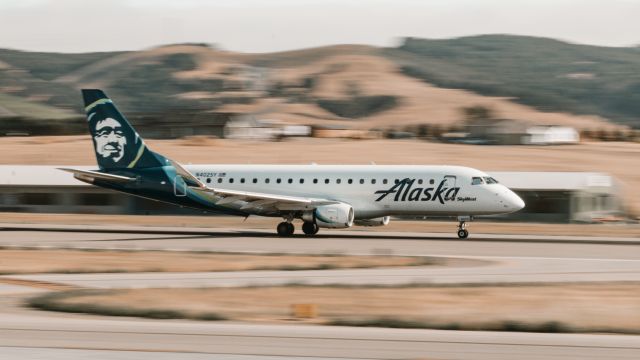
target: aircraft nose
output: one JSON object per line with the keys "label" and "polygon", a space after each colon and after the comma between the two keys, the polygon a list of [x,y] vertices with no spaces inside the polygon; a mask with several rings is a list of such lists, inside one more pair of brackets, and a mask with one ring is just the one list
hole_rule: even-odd
{"label": "aircraft nose", "polygon": [[519,211],[525,207],[525,203],[524,202],[518,195],[513,192],[509,190],[505,197],[505,204],[506,202],[508,208],[513,212]]}

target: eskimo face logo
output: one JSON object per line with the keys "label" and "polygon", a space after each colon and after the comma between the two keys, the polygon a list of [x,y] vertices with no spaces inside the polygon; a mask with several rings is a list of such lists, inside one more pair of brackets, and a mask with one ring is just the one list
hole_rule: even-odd
{"label": "eskimo face logo", "polygon": [[[409,179],[407,178],[400,181],[387,190],[379,190],[374,193],[381,195],[374,201],[380,201],[391,194],[395,194],[392,201],[437,201],[443,204],[449,201],[455,201],[461,187],[448,187],[447,180],[442,180],[437,187],[431,187],[425,188],[417,187],[413,187],[415,179]],[[465,199],[458,198],[459,202]],[[470,199],[465,201],[472,201]]]}
{"label": "eskimo face logo", "polygon": [[100,120],[96,123],[94,141],[95,139],[96,152],[104,158],[109,159],[117,163],[124,157],[127,140],[120,122],[112,118],[105,118],[107,119]]}

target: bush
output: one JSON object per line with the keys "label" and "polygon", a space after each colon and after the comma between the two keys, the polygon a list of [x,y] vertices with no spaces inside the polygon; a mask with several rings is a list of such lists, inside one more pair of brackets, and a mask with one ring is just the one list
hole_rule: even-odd
{"label": "bush", "polygon": [[321,99],[317,101],[318,106],[338,116],[348,118],[359,118],[369,116],[395,107],[398,102],[396,96],[384,95],[380,95],[376,96],[358,96],[343,100]]}
{"label": "bush", "polygon": [[111,316],[115,316],[138,317],[156,319],[183,319],[206,320],[211,321],[226,320],[224,316],[213,313],[191,313],[168,309],[147,309],[113,306],[90,303],[65,303],[64,300],[69,298],[86,295],[101,294],[109,293],[109,291],[93,290],[71,290],[36,297],[28,300],[27,304],[31,307],[42,310],[75,313],[81,313]]}

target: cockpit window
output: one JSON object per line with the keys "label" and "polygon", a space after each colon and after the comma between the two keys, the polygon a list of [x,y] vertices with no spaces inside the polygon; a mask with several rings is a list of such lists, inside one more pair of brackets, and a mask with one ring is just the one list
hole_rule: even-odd
{"label": "cockpit window", "polygon": [[479,177],[472,177],[472,185],[479,185],[484,183],[484,182],[483,178]]}
{"label": "cockpit window", "polygon": [[498,184],[498,181],[495,179],[491,177],[484,177],[484,181],[485,180],[487,184]]}

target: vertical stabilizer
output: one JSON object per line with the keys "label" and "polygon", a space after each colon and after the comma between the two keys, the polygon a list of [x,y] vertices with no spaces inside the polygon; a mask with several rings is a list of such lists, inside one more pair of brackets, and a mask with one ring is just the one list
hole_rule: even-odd
{"label": "vertical stabilizer", "polygon": [[165,165],[166,161],[164,157],[148,149],[143,140],[123,115],[118,110],[115,105],[102,90],[92,89],[83,89],[82,92],[89,128],[93,141],[97,162],[101,170],[131,169],[156,167]]}

